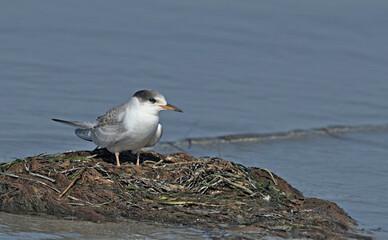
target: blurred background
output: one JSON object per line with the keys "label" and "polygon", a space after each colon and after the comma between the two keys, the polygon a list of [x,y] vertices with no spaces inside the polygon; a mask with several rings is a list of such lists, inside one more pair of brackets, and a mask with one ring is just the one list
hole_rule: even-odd
{"label": "blurred background", "polygon": [[[160,144],[154,147],[155,152],[169,152],[184,151],[195,156],[218,156],[250,166],[265,167],[282,177],[308,197],[316,197],[334,201],[352,216],[367,233],[379,239],[388,238],[388,176],[388,46],[388,1],[341,0],[315,1],[304,0],[286,1],[180,1],[176,0],[156,1],[74,1],[51,1],[3,0],[0,6],[0,162],[33,155],[74,150],[92,150],[95,146],[76,137],[72,128],[52,122],[51,118],[86,121],[93,121],[112,107],[127,101],[139,89],[153,89],[162,93],[170,103],[182,109],[185,113],[161,112],[164,134]],[[64,230],[39,220],[41,225],[32,227],[25,221],[0,213],[0,238],[13,239],[27,236],[36,240],[42,236],[60,239],[68,237],[68,232],[78,233],[69,237],[84,239],[134,237],[151,239],[165,231],[165,227],[151,227],[155,232],[151,235],[121,228],[115,232],[97,233],[98,226],[88,226],[89,232],[74,230],[80,223],[74,223]],[[165,238],[208,238],[207,234],[201,231],[171,227]],[[221,141],[216,137],[243,133],[232,141]],[[259,137],[247,142],[244,134],[267,134],[265,138]],[[288,134],[284,139],[277,135],[297,129],[302,130],[304,134]],[[331,134],[317,133],[314,128],[327,128]],[[206,138],[190,145],[184,139]]]}

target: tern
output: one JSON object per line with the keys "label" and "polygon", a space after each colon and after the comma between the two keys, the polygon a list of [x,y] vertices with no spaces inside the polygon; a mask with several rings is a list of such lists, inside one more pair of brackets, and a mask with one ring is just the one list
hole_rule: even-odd
{"label": "tern", "polygon": [[119,156],[120,152],[131,150],[137,152],[137,165],[139,165],[140,154],[141,148],[154,146],[160,139],[163,132],[163,128],[159,121],[159,115],[162,110],[170,110],[180,112],[184,112],[180,109],[167,103],[164,96],[158,92],[153,90],[142,90],[135,93],[130,100],[130,101],[114,107],[106,112],[103,116],[97,117],[97,123],[90,122],[70,121],[58,119],[51,120],[77,127],[74,133],[83,140],[91,141],[101,148],[106,148],[109,152],[114,153],[118,167],[120,165]]}

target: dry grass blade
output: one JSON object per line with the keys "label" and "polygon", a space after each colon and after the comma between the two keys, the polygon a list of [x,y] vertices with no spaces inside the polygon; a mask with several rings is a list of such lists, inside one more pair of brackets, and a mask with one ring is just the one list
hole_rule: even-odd
{"label": "dry grass blade", "polygon": [[[100,207],[99,204],[94,204],[84,200],[68,195],[67,197],[72,200],[79,201],[87,204],[93,207]],[[85,204],[79,203],[68,203],[71,205],[81,205],[81,206]]]}
{"label": "dry grass blade", "polygon": [[24,177],[13,174],[3,173],[5,172],[0,172],[0,175],[3,175],[15,178],[19,178],[21,179],[30,181],[38,183],[50,188],[51,189],[59,193],[61,192],[57,189],[41,181],[34,179]]}
{"label": "dry grass blade", "polygon": [[275,185],[279,185],[278,184],[275,179],[273,175],[268,169],[264,168],[259,168],[262,170],[266,171],[270,176]]}
{"label": "dry grass blade", "polygon": [[84,167],[84,168],[78,171],[75,175],[73,180],[69,185],[59,196],[60,199],[74,184],[82,174],[87,168],[88,167]]}
{"label": "dry grass blade", "polygon": [[55,183],[55,180],[46,176],[39,174],[31,172],[29,172],[29,174],[34,176],[42,178],[51,182]]}

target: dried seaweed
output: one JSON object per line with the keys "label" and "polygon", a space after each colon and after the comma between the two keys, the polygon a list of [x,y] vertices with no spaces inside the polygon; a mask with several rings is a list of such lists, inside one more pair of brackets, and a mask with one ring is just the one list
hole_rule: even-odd
{"label": "dried seaweed", "polygon": [[356,224],[344,211],[335,204],[328,201],[306,198],[297,190],[293,188],[285,181],[266,169],[250,168],[218,158],[197,158],[181,153],[163,155],[146,151],[141,154],[143,162],[140,167],[133,164],[134,158],[127,154],[122,154],[123,165],[119,168],[110,162],[111,154],[102,149],[91,152],[85,151],[61,153],[49,155],[42,154],[37,156],[20,159],[0,165],[0,210],[20,214],[49,214],[64,218],[69,217],[94,221],[114,221],[124,219],[146,220],[172,224],[180,224],[202,228],[223,229],[236,229],[254,231],[261,236],[265,234],[273,236],[303,238],[308,237],[319,238],[328,236],[332,238],[345,238],[349,237],[362,239],[366,237],[353,233],[350,224]]}

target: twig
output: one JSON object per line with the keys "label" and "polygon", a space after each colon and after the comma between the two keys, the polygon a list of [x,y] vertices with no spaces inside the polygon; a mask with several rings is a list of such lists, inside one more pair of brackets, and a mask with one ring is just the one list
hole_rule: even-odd
{"label": "twig", "polygon": [[153,165],[153,167],[155,167],[163,163],[165,161],[162,159],[160,160]]}
{"label": "twig", "polygon": [[253,191],[247,188],[242,185],[237,183],[238,182],[233,182],[228,179],[221,176],[218,177],[223,180],[226,183],[230,185],[240,189],[245,192],[249,194],[253,194]]}
{"label": "twig", "polygon": [[29,174],[34,176],[42,178],[54,183],[55,183],[55,180],[46,176],[39,174],[31,172],[29,172]]}
{"label": "twig", "polygon": [[39,153],[41,154],[34,156],[36,157],[40,157],[48,153],[46,152],[42,152],[44,153]]}
{"label": "twig", "polygon": [[34,179],[24,177],[13,174],[6,173],[2,172],[0,172],[0,175],[3,175],[15,178],[19,178],[25,180],[31,181],[42,184],[42,185],[46,186],[59,193],[61,192],[57,189],[41,181]]}
{"label": "twig", "polygon": [[176,162],[172,164],[179,165],[185,164],[196,163],[203,163],[203,161],[186,161],[182,162]]}
{"label": "twig", "polygon": [[273,175],[268,169],[264,168],[259,168],[262,170],[267,172],[268,174],[269,172],[270,177],[271,177],[273,182],[274,182],[275,185],[278,185]]}
{"label": "twig", "polygon": [[73,171],[78,170],[83,168],[80,167],[78,168],[73,168],[61,171],[60,173],[62,174]]}
{"label": "twig", "polygon": [[98,204],[97,205],[98,207],[108,204],[109,204],[115,201],[116,200],[111,200],[106,202]]}
{"label": "twig", "polygon": [[16,159],[14,160],[6,163],[2,163],[1,166],[3,167],[7,167],[7,169],[15,163],[25,160],[26,159]]}
{"label": "twig", "polygon": [[81,203],[74,203],[70,202],[69,204],[68,202],[68,205],[77,206],[85,206],[85,204]]}
{"label": "twig", "polygon": [[104,169],[103,169],[101,165],[98,164],[101,162],[99,162],[94,165],[96,166],[90,167],[88,168],[92,168],[97,169],[97,171],[99,170],[105,174],[107,174],[105,175],[109,178],[111,178],[111,177],[108,171]]}
{"label": "twig", "polygon": [[151,160],[146,160],[142,163],[145,163],[156,164],[156,162]]}
{"label": "twig", "polygon": [[59,196],[60,199],[74,184],[79,178],[82,174],[87,168],[88,167],[84,167],[84,168],[80,170],[76,173],[74,178],[72,182],[69,185]]}
{"label": "twig", "polygon": [[24,158],[24,160],[25,164],[24,162],[25,169],[29,174],[34,176],[39,177],[54,183],[55,181],[54,179],[47,177],[43,175],[31,172],[30,171],[30,165]]}
{"label": "twig", "polygon": [[155,202],[160,204],[169,205],[193,205],[208,206],[215,207],[218,205],[211,204],[204,202],[185,201],[179,201],[173,200],[169,201],[165,201],[155,200],[147,199],[144,201],[149,202]]}
{"label": "twig", "polygon": [[[97,203],[97,205],[81,199],[79,199],[75,197],[68,195],[67,197],[72,200],[79,201],[83,202],[94,207],[100,207]],[[79,205],[79,203],[70,203],[68,204],[75,205]]]}
{"label": "twig", "polygon": [[[73,168],[61,171],[60,173],[62,173],[62,174],[77,170],[82,169],[84,168],[80,167],[74,168],[73,166]],[[102,168],[99,164],[99,162],[96,164],[94,165],[96,166],[90,167],[87,168],[98,168],[102,170],[103,172],[107,173],[107,171],[103,169]]]}

